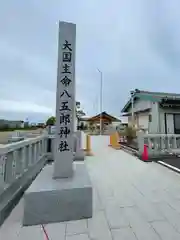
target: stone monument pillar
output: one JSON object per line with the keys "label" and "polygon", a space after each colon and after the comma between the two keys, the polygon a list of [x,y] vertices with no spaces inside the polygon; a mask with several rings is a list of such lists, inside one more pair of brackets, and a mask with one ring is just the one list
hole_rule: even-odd
{"label": "stone monument pillar", "polygon": [[71,177],[73,173],[73,157],[74,135],[75,109],[75,51],[76,29],[76,25],[64,22],[59,22],[59,33],[58,56],[58,61],[57,82],[56,105],[56,129],[55,152],[55,158],[54,171],[53,178],[60,178]]}
{"label": "stone monument pillar", "polygon": [[57,84],[56,103],[56,120],[55,157],[55,161],[53,165],[46,165],[42,170],[37,177],[26,191],[24,197],[24,208],[23,225],[27,226],[31,225],[44,224],[64,221],[75,220],[92,217],[92,186],[85,164],[73,162],[74,142],[74,130],[75,108],[75,49],[76,29],[76,25],[71,23],[61,22],[59,24],[58,62]]}

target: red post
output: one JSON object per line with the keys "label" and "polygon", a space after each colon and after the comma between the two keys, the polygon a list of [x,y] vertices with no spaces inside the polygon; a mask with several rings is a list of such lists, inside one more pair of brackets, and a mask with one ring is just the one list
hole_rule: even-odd
{"label": "red post", "polygon": [[50,240],[47,232],[43,224],[42,226],[41,224],[42,228],[42,229],[45,235],[45,240]]}
{"label": "red post", "polygon": [[148,145],[144,144],[144,150],[142,156],[142,160],[147,161],[148,161]]}

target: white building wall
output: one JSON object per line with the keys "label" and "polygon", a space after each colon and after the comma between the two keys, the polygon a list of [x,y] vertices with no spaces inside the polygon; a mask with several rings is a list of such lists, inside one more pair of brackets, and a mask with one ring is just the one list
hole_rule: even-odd
{"label": "white building wall", "polygon": [[[147,109],[150,108],[151,108],[151,101],[145,100],[139,100],[141,99],[137,100],[134,102],[134,107],[133,105],[134,112],[138,111],[142,111]],[[131,106],[128,111],[129,112],[131,112]]]}
{"label": "white building wall", "polygon": [[138,128],[145,130],[148,130],[149,124],[149,114],[147,113],[145,114],[139,114],[138,117]]}
{"label": "white building wall", "polygon": [[161,133],[165,133],[165,120],[164,111],[163,113],[162,109],[160,109],[160,122],[159,120],[160,124],[160,131]]}
{"label": "white building wall", "polygon": [[20,125],[21,128],[24,128],[24,123],[23,121]]}
{"label": "white building wall", "polygon": [[[133,107],[134,113],[139,111],[143,111],[148,109],[151,108],[151,102],[147,100],[139,100],[141,99],[134,101],[134,105]],[[136,113],[138,114],[134,114],[134,124],[137,129],[139,126],[139,122],[138,118],[140,118],[141,125],[146,127],[147,130],[147,115],[149,114],[145,113]],[[132,126],[132,119],[131,115],[129,116],[128,117],[128,125],[131,126]],[[133,112],[132,111],[131,106],[128,110],[129,113]]]}
{"label": "white building wall", "polygon": [[151,113],[150,111],[151,117],[151,122],[149,124],[149,131],[147,132],[151,133],[155,133],[153,134],[160,133],[161,129],[160,131],[160,118],[159,103],[157,102],[151,102]]}

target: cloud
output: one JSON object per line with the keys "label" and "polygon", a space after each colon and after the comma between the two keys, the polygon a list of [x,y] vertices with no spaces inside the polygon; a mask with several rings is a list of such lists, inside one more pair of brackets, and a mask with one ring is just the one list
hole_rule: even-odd
{"label": "cloud", "polygon": [[84,1],[80,0],[69,1],[61,0],[55,0],[51,2],[41,0],[37,1],[33,0],[27,2],[21,1],[2,1],[0,11],[0,104],[1,112],[0,117],[17,118],[29,116],[33,119],[45,119],[50,114],[54,113],[55,107],[57,60],[57,42],[58,28],[57,21],[62,20],[76,23],[77,29],[76,52],[76,98],[81,101],[83,109],[89,116],[99,112],[100,77],[97,68],[103,72],[103,110],[118,116],[129,95],[129,91],[134,88],[156,91],[167,91],[176,92],[179,81],[180,49],[179,43],[180,39],[180,32],[179,27],[180,21],[179,10],[180,4],[178,0],[154,0],[150,1],[142,0],[88,0]]}
{"label": "cloud", "polygon": [[21,112],[28,113],[28,112],[44,114],[51,114],[51,115],[55,112],[50,108],[48,108],[44,106],[41,106],[31,102],[25,102],[6,100],[1,100],[0,103],[0,109],[1,111],[5,111],[7,110],[13,112]]}

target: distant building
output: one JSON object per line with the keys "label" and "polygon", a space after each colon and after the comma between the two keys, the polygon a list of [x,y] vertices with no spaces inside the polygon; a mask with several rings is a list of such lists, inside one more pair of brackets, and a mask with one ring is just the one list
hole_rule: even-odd
{"label": "distant building", "polygon": [[88,127],[92,125],[99,127],[100,127],[100,120],[101,118],[102,128],[103,129],[105,129],[108,125],[112,125],[115,126],[119,125],[121,121],[117,118],[111,115],[110,115],[104,111],[100,114],[90,117],[85,116],[81,117],[79,121],[79,125],[83,124],[84,126]]}
{"label": "distant building", "polygon": [[45,127],[45,123],[44,123],[40,122],[42,123],[37,123],[37,127]]}
{"label": "distant building", "polygon": [[27,121],[25,122],[24,123],[24,127],[29,127],[29,122]]}
{"label": "distant building", "polygon": [[100,118],[102,122],[102,127],[108,125],[113,124],[111,125],[116,125],[120,123],[121,122],[120,119],[117,118],[109,114],[104,111],[103,113],[102,111],[102,113],[92,117],[87,120],[89,122],[95,124],[100,124]]}
{"label": "distant building", "polygon": [[15,120],[12,120],[0,119],[0,128],[7,128],[5,127],[10,128],[24,128],[24,121],[20,121],[19,119],[19,121]]}
{"label": "distant building", "polygon": [[30,126],[37,126],[37,123],[31,123]]}
{"label": "distant building", "polygon": [[91,117],[88,116],[83,116],[79,118],[78,124],[79,126],[83,125],[84,127],[88,127],[89,125],[88,119]]}

